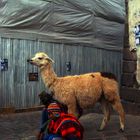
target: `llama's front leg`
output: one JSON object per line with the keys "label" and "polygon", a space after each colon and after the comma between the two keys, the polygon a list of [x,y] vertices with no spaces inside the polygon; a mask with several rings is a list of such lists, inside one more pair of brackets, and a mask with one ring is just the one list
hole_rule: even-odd
{"label": "llama's front leg", "polygon": [[[77,105],[76,98],[73,93],[73,91],[71,92],[69,91],[68,95],[67,93],[67,97],[65,101],[65,102],[68,108],[68,112],[69,114],[73,114],[76,118],[79,118],[79,114],[77,110]],[[65,92],[65,94],[66,94],[66,93]]]}
{"label": "llama's front leg", "polygon": [[79,113],[77,112],[77,108],[76,103],[69,103],[68,106],[68,112],[69,114],[73,114],[76,118],[79,118]]}
{"label": "llama's front leg", "polygon": [[68,113],[73,114],[77,119],[79,116],[79,114],[77,110],[77,105],[76,100],[74,96],[69,97],[71,98],[67,98],[68,100],[67,101]]}

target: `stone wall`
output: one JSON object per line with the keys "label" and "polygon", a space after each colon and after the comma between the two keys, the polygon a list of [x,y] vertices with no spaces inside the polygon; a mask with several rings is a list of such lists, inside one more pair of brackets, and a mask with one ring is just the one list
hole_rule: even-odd
{"label": "stone wall", "polygon": [[137,85],[136,79],[137,63],[137,59],[136,50],[134,49],[130,49],[131,47],[130,48],[129,36],[130,38],[129,29],[129,20],[128,15],[129,15],[128,11],[129,13],[128,6],[128,0],[126,0],[126,21],[125,32],[124,43],[123,58],[123,69],[122,82],[122,86],[131,87],[133,87]]}

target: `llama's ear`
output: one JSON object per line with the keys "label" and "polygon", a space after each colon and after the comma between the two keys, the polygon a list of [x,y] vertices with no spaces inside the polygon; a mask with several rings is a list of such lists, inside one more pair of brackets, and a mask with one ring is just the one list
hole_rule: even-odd
{"label": "llama's ear", "polygon": [[54,63],[54,60],[50,59],[52,58],[47,57],[46,59],[50,61],[52,63]]}

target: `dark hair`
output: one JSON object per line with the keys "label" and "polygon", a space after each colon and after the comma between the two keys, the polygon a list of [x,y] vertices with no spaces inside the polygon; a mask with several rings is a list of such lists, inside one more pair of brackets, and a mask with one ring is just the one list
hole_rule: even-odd
{"label": "dark hair", "polygon": [[46,92],[47,91],[42,91],[39,95],[40,100],[43,105],[49,105],[52,101],[52,95]]}
{"label": "dark hair", "polygon": [[66,114],[68,110],[68,109],[66,105],[62,103],[61,103],[57,100],[53,98],[53,93],[47,93],[46,91],[42,91],[39,95],[39,96],[41,103],[47,107],[49,107],[47,106],[51,103],[55,103],[59,104],[59,105],[61,109],[61,111],[65,112]]}

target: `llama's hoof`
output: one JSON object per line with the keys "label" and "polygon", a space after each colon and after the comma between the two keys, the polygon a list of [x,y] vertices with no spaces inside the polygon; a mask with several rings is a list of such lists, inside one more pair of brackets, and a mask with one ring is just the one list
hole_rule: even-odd
{"label": "llama's hoof", "polygon": [[98,132],[102,132],[104,130],[99,128],[97,130]]}
{"label": "llama's hoof", "polygon": [[124,131],[125,130],[121,128],[120,127],[119,132],[123,133]]}

